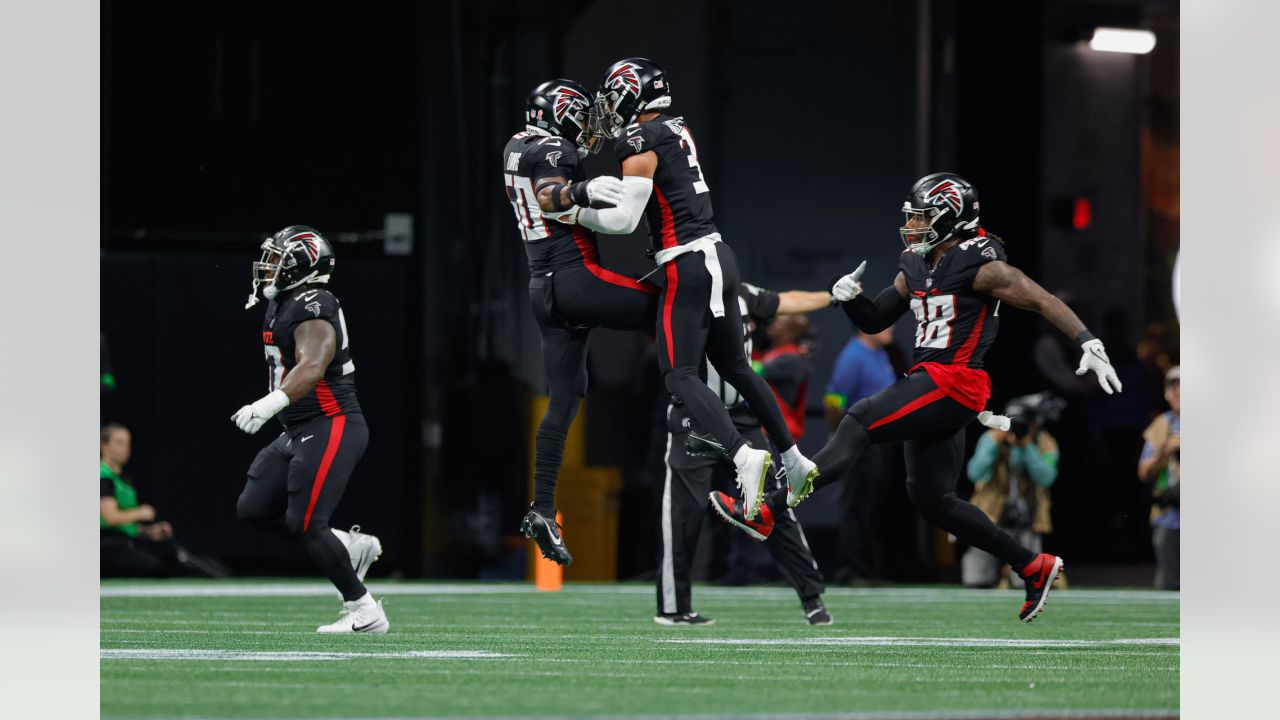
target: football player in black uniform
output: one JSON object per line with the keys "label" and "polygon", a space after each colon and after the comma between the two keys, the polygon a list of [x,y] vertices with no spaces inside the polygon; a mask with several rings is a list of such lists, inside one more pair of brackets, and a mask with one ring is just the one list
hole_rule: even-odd
{"label": "football player in black uniform", "polygon": [[719,374],[745,397],[781,452],[785,471],[796,482],[810,482],[816,466],[799,452],[769,385],[753,371],[743,351],[743,327],[737,302],[738,272],[734,252],[721,239],[714,223],[708,186],[698,162],[697,147],[683,118],[662,113],[673,101],[664,70],[644,58],[626,58],[611,65],[597,94],[592,119],[592,134],[616,139],[615,148],[623,173],[621,197],[613,209],[582,209],[576,222],[604,233],[625,234],[633,231],[644,214],[649,228],[655,261],[664,271],[657,326],[660,365],[667,389],[680,399],[701,430],[723,445],[734,463],[747,518],[757,515],[773,459],[766,448],[752,448],[734,425],[721,401],[698,376],[704,355]]}
{"label": "football player in black uniform", "polygon": [[289,226],[263,242],[261,260],[253,265],[253,286],[246,308],[257,304],[259,293],[269,301],[261,329],[268,371],[269,394],[237,411],[231,418],[244,433],[255,434],[271,417],[278,417],[285,430],[260,451],[249,468],[247,483],[236,505],[239,518],[252,525],[283,536],[300,539],[313,560],[340,592],[344,600],[339,621],[317,628],[320,633],[386,633],[390,625],[380,602],[375,601],[362,582],[366,570],[381,551],[381,544],[373,536],[331,530],[329,520],[345,490],[350,475],[365,450],[369,434],[355,391],[354,369],[345,319],[337,298],[325,288],[335,265],[332,247],[315,229],[306,226]]}
{"label": "football player in black uniform", "polygon": [[601,267],[594,234],[574,221],[579,211],[591,205],[608,206],[620,200],[621,180],[608,176],[587,180],[579,160],[597,140],[589,134],[590,97],[581,85],[571,80],[555,79],[537,86],[526,100],[526,129],[511,138],[503,152],[505,186],[528,257],[531,276],[529,287],[530,302],[541,333],[544,365],[549,387],[549,402],[536,434],[534,502],[522,522],[521,531],[536,542],[543,556],[565,566],[573,561],[555,521],[555,489],[567,431],[587,390],[586,345],[591,327],[633,330],[650,328],[654,321],[658,288]]}
{"label": "football player in black uniform", "polygon": [[[685,449],[691,433],[691,417],[675,396],[666,414],[669,437],[665,454],[666,470],[661,501],[661,555],[657,581],[658,625],[709,625],[713,620],[692,611],[690,571],[706,512],[706,498],[712,488],[726,485],[721,476],[729,468],[721,452],[689,454]],[[832,619],[822,602],[823,580],[797,519],[788,507],[775,517],[767,507],[760,511],[769,514],[768,531],[756,538],[769,541],[765,545],[800,598],[806,620],[813,625],[831,624]],[[741,282],[737,300],[744,323],[745,354],[751,356],[751,325],[782,315],[796,315],[829,307],[832,299],[828,292],[790,291],[778,293]],[[737,390],[704,361],[703,372],[707,384],[724,405],[734,423],[753,448],[769,448],[759,420]],[[772,479],[771,486],[782,487],[781,477]]]}
{"label": "football player in black uniform", "polygon": [[[950,173],[936,173],[917,180],[902,208],[907,220],[900,230],[905,247],[895,281],[872,301],[862,295],[859,279],[866,262],[834,284],[832,293],[862,332],[880,332],[911,308],[917,320],[914,365],[904,379],[851,407],[827,444],[814,458],[820,473],[812,483],[797,478],[765,501],[774,513],[803,501],[812,491],[839,480],[872,443],[905,441],[908,495],[924,517],[966,543],[1003,559],[1026,581],[1026,599],[1019,612],[1020,619],[1030,622],[1040,611],[1064,562],[1059,556],[1033,553],[991,522],[984,513],[956,496],[954,490],[963,462],[965,426],[975,419],[994,425],[993,416],[983,409],[990,395],[990,381],[982,366],[983,355],[996,338],[1001,303],[1037,311],[1083,347],[1078,376],[1093,370],[1104,392],[1116,392],[1122,388],[1102,345],[1064,303],[1006,262],[1002,241],[981,229],[977,191],[967,180]],[[744,531],[760,533],[759,523],[746,518],[727,495],[711,495],[716,510]]]}

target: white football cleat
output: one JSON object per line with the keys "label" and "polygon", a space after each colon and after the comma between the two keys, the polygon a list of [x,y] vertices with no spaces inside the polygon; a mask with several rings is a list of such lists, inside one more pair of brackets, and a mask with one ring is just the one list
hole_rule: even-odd
{"label": "white football cleat", "polygon": [[389,621],[386,615],[381,601],[372,601],[368,602],[352,601],[344,602],[339,621],[328,625],[323,625],[317,628],[317,632],[326,634],[339,633],[363,633],[386,634],[389,629]]}
{"label": "white football cleat", "polygon": [[382,544],[377,536],[361,533],[359,525],[353,525],[349,532],[335,529],[331,529],[335,536],[341,541],[348,551],[352,566],[359,580],[363,582],[370,566],[379,559],[382,552]]}
{"label": "white football cleat", "polygon": [[814,488],[814,482],[819,475],[818,467],[814,462],[802,455],[798,455],[794,463],[789,463],[784,460],[788,493],[787,498],[788,506],[795,507],[812,493]]}
{"label": "white football cleat", "polygon": [[767,450],[744,447],[739,452],[744,454],[742,464],[736,464],[736,480],[743,497],[743,512],[746,519],[754,519],[759,512],[760,506],[764,499],[767,478],[773,463],[771,453]]}

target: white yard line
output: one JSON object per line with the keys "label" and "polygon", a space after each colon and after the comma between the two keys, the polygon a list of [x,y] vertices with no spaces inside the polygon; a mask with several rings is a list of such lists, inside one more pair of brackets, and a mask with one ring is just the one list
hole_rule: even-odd
{"label": "white yard line", "polygon": [[[732,720],[744,718],[779,720],[1018,720],[1037,718],[1089,718],[1095,720],[1103,718],[1149,718],[1178,717],[1178,709],[1142,708],[1117,708],[1113,709],[1046,709],[1024,710],[996,709],[978,710],[854,712],[808,713],[750,713],[683,715],[589,715],[598,720]],[[522,715],[518,716],[471,716],[467,720],[582,720],[583,716],[539,715]],[[446,716],[339,718],[308,718],[308,720],[445,720]],[[186,720],[220,720],[206,717]],[[289,720],[284,717],[273,720]]]}
{"label": "white yard line", "polygon": [[868,637],[765,638],[678,638],[656,639],[658,643],[712,645],[765,646],[773,647],[796,646],[875,646],[898,647],[963,647],[1016,648],[1085,648],[1121,645],[1148,646],[1180,646],[1180,638],[1134,638],[1098,640],[987,638],[899,637],[874,636]]}
{"label": "white yard line", "polygon": [[324,661],[362,659],[485,659],[523,657],[518,655],[470,650],[403,651],[380,652],[300,651],[273,651],[269,652],[189,649],[126,649],[115,648],[100,650],[100,660],[184,660],[207,661]]}

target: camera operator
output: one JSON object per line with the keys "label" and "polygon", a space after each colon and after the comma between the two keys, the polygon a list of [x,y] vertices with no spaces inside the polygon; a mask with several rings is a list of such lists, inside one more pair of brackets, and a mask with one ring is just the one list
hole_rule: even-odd
{"label": "camera operator", "polygon": [[[1064,401],[1046,392],[1013,399],[1005,412],[1012,424],[1009,431],[992,429],[983,434],[967,467],[968,478],[976,485],[970,502],[984,512],[999,526],[1034,553],[1041,552],[1043,535],[1052,531],[1049,490],[1056,479],[1059,454],[1058,443],[1044,427],[1049,422],[1056,421],[1065,407]],[[1008,567],[995,557],[971,546],[962,557],[962,581],[966,586],[989,587],[995,585],[1021,587],[1022,580],[1008,573]]]}
{"label": "camera operator", "polygon": [[1156,588],[1179,590],[1180,529],[1180,366],[1174,366],[1165,375],[1164,397],[1171,409],[1156,418],[1143,433],[1145,443],[1139,460],[1138,479],[1151,487],[1153,499],[1151,522],[1157,566]]}

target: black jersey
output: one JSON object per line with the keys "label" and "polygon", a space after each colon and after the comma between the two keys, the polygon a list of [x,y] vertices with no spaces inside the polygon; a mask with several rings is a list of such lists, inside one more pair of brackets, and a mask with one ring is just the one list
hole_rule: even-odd
{"label": "black jersey", "polygon": [[696,145],[682,117],[659,115],[656,119],[627,126],[614,145],[620,162],[633,155],[653,150],[659,158],[653,181],[653,192],[648,201],[645,212],[653,248],[657,250],[691,242],[716,231],[708,187],[699,165]]}
{"label": "black jersey", "polygon": [[944,254],[936,268],[930,269],[925,258],[909,251],[903,251],[900,264],[910,295],[910,304],[917,322],[913,363],[939,363],[981,369],[984,354],[994,342],[998,329],[998,301],[973,289],[974,279],[981,266],[989,262],[1007,259],[1001,242],[989,237],[979,236],[960,243]]}
{"label": "black jersey", "polygon": [[515,212],[519,233],[525,244],[531,275],[542,275],[577,265],[599,265],[594,234],[585,228],[545,218],[537,201],[535,189],[540,179],[548,177],[566,177],[572,182],[582,182],[587,179],[575,145],[563,138],[521,132],[512,137],[504,149],[504,179],[507,195]]}
{"label": "black jersey", "polygon": [[294,331],[298,325],[308,320],[318,319],[327,321],[335,329],[337,350],[316,387],[305,396],[289,405],[277,416],[288,429],[320,416],[335,416],[361,412],[356,396],[354,370],[344,316],[337,298],[327,290],[317,288],[289,290],[285,296],[269,301],[263,322],[263,339],[269,379],[268,392],[278,389],[289,371],[296,366]]}

